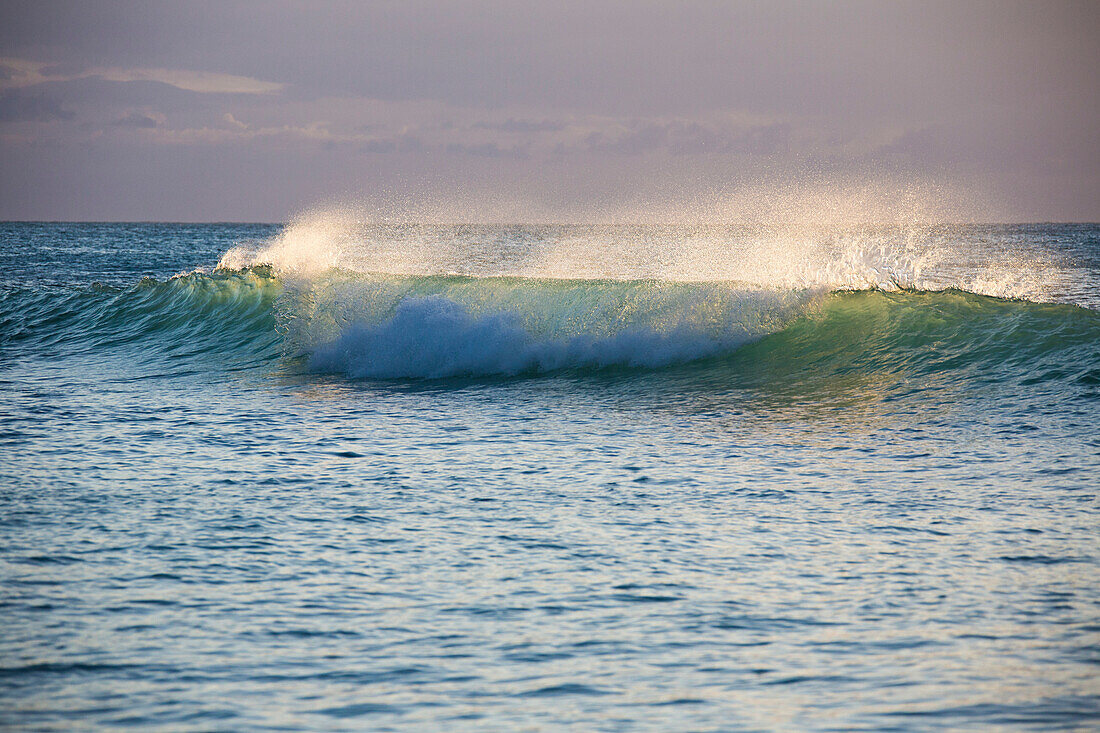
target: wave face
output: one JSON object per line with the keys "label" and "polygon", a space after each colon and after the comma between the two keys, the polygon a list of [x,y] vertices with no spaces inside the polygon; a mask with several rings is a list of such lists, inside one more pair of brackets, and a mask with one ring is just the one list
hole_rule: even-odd
{"label": "wave face", "polygon": [[728,351],[780,328],[813,298],[810,293],[753,291],[727,285],[631,281],[554,280],[514,278],[358,276],[339,280],[313,281],[309,290],[284,300],[284,315],[289,341],[309,356],[310,368],[362,378],[510,375],[617,366],[656,368]]}
{"label": "wave face", "polygon": [[343,372],[353,377],[422,377],[435,378],[459,375],[515,374],[553,371],[573,367],[603,367],[614,365],[656,367],[700,357],[714,351],[725,342],[685,329],[666,334],[636,327],[603,339],[581,334],[562,341],[538,339],[522,327],[520,318],[513,313],[474,317],[459,303],[439,296],[407,299],[398,304],[392,319],[378,326],[356,325],[345,329],[335,341],[320,348],[311,355],[310,365],[318,370]]}
{"label": "wave face", "polygon": [[282,289],[278,279],[262,267],[231,273],[195,273],[160,281],[148,277],[129,287],[98,284],[72,288],[17,287],[0,289],[0,344],[54,353],[102,353],[121,348],[137,349],[151,354],[178,357],[212,354],[248,353],[278,355],[280,338],[276,331],[275,304]]}
{"label": "wave face", "polygon": [[[452,376],[509,375],[614,367],[657,368],[703,360],[705,369],[733,361],[742,347],[776,374],[806,369],[921,372],[976,369],[1014,363],[1027,374],[1037,363],[1089,364],[1100,343],[1100,318],[1095,312],[1070,305],[1011,301],[959,291],[839,291],[753,291],[726,285],[648,282],[562,281],[428,277],[357,279],[319,288],[299,302],[284,303],[288,337],[314,370],[362,378],[436,378]],[[746,372],[760,367],[739,359]],[[301,301],[309,304],[308,315],[299,311]]]}
{"label": "wave face", "polygon": [[886,292],[876,291],[832,293],[819,308],[793,321],[785,328],[735,354],[732,363],[745,373],[754,373],[759,381],[826,380],[837,376],[871,380],[887,378],[895,382],[909,382],[918,390],[924,385],[961,384],[1069,385],[1092,392],[1100,382],[1100,313],[1073,305],[1007,300],[955,290]]}

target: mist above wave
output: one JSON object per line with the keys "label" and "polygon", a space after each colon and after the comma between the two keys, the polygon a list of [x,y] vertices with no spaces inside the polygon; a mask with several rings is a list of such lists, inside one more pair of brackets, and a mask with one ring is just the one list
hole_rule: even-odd
{"label": "mist above wave", "polygon": [[457,221],[477,220],[481,212],[452,206],[389,211],[350,205],[316,208],[294,218],[273,238],[236,245],[222,257],[218,267],[236,269],[261,264],[272,265],[282,276],[308,279],[330,270],[415,275],[451,274],[540,278],[734,282],[761,289],[943,289],[952,287],[988,295],[1039,300],[1056,298],[1048,276],[1056,264],[1049,252],[1023,246],[1007,249],[1002,242],[976,235],[973,227],[929,223],[946,214],[915,191],[896,192],[759,189],[692,206],[641,205],[611,210],[569,223],[453,224]]}

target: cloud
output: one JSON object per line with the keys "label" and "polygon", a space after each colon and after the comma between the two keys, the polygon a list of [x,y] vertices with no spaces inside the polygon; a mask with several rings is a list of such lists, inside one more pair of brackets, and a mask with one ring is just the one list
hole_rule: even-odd
{"label": "cloud", "polygon": [[158,127],[160,122],[152,116],[144,113],[134,111],[123,117],[112,122],[112,126],[145,129],[150,129]]}
{"label": "cloud", "polygon": [[151,81],[158,82],[188,91],[211,94],[273,94],[285,88],[283,84],[264,81],[248,77],[216,73],[166,69],[129,69],[107,68],[105,69],[92,69],[82,73],[81,76],[97,76],[109,81],[122,82]]}
{"label": "cloud", "polygon": [[474,124],[474,128],[510,133],[528,133],[562,131],[566,126],[564,122],[546,119],[540,120],[531,120],[510,118],[503,122],[479,122]]}
{"label": "cloud", "polygon": [[369,138],[361,141],[360,149],[364,152],[373,153],[415,153],[424,149],[424,143],[419,136],[406,131],[399,135],[388,138]]}
{"label": "cloud", "polygon": [[76,113],[63,107],[60,102],[44,94],[21,93],[17,91],[9,91],[0,96],[0,122],[48,122],[56,120],[72,120]]}
{"label": "cloud", "polygon": [[518,145],[510,146],[502,146],[493,142],[486,142],[476,144],[452,143],[446,144],[446,152],[454,154],[466,154],[480,157],[493,158],[507,158],[524,159],[530,156],[527,147]]}
{"label": "cloud", "polygon": [[370,153],[380,153],[384,154],[396,152],[397,148],[397,144],[395,140],[389,139],[371,139],[362,143],[361,150]]}
{"label": "cloud", "polygon": [[159,82],[182,90],[207,94],[239,94],[258,95],[271,94],[281,91],[286,85],[243,76],[210,72],[179,69],[147,68],[96,67],[77,69],[18,58],[0,58],[0,88],[19,88],[54,82],[63,82],[89,78],[98,78],[118,83],[137,82]]}
{"label": "cloud", "polygon": [[636,120],[589,133],[583,144],[589,151],[630,155],[637,155],[653,151],[663,150],[674,155],[697,155],[712,154],[735,155],[772,155],[783,151],[791,142],[791,129],[789,123],[741,124],[732,125],[686,120]]}

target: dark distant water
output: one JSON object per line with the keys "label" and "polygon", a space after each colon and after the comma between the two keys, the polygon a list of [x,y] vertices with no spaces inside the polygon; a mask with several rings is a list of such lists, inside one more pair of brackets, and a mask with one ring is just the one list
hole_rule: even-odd
{"label": "dark distant water", "polygon": [[1100,723],[1100,228],[1086,225],[930,229],[894,248],[895,231],[814,244],[761,245],[752,235],[556,227],[413,227],[356,238],[266,225],[0,224],[0,724],[17,729],[318,730],[892,730],[960,728],[1095,729]]}

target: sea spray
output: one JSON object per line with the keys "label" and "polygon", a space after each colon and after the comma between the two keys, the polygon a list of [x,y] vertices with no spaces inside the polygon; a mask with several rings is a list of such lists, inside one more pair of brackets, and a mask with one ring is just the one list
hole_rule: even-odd
{"label": "sea spray", "polygon": [[887,224],[873,224],[882,213],[860,209],[858,199],[832,200],[816,215],[793,199],[779,197],[764,208],[726,202],[738,215],[708,215],[673,223],[630,223],[514,226],[452,225],[393,219],[348,206],[305,212],[272,238],[240,244],[221,257],[221,270],[269,265],[283,287],[275,309],[287,354],[305,356],[311,368],[360,376],[448,376],[454,374],[509,374],[608,365],[657,366],[718,354],[780,330],[831,291],[960,289],[1000,296],[1050,299],[1049,287],[1036,271],[1051,272],[1051,262],[1032,251],[1027,258],[990,258],[967,249],[974,241],[958,237],[953,227],[910,223],[899,217]]}
{"label": "sea spray", "polygon": [[1077,273],[1060,253],[1022,245],[1008,252],[995,228],[984,237],[981,228],[926,223],[937,211],[914,196],[882,199],[862,191],[846,195],[803,192],[759,191],[695,207],[665,221],[659,208],[587,223],[510,225],[452,224],[428,214],[419,219],[347,205],[305,211],[272,237],[240,243],[222,255],[218,268],[230,270],[269,264],[281,277],[314,278],[336,270],[365,274],[508,276],[534,278],[732,282],[756,289],[962,289],[983,294],[1043,301],[1062,299],[1067,287],[1088,293],[1087,283],[1051,283],[1052,272]]}

